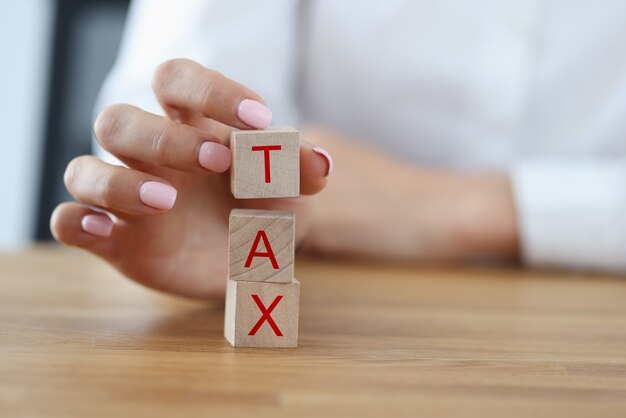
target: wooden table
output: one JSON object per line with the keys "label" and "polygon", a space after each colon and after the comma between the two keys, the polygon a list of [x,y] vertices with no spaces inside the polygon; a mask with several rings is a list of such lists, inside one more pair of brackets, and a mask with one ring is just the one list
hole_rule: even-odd
{"label": "wooden table", "polygon": [[223,304],[187,301],[150,292],[124,279],[98,259],[78,251],[47,247],[0,257],[0,417],[64,417],[319,416],[438,416],[515,417],[544,416],[593,417],[626,416],[626,278],[480,268],[467,269],[429,268],[298,260],[296,271],[302,285],[300,348],[294,349],[232,349],[222,337]]}

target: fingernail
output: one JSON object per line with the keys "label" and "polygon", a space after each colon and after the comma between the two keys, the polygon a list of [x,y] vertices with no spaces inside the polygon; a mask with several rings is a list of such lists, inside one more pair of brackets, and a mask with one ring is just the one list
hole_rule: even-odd
{"label": "fingernail", "polygon": [[231,166],[231,152],[229,148],[223,145],[213,142],[205,142],[200,146],[199,157],[199,164],[204,168],[211,171],[219,173],[226,171]]}
{"label": "fingernail", "polygon": [[249,99],[245,99],[240,102],[238,109],[238,116],[240,120],[248,125],[258,129],[264,129],[268,127],[272,119],[272,111],[266,106],[256,101]]}
{"label": "fingernail", "polygon": [[143,203],[156,209],[165,210],[171,209],[174,205],[177,195],[176,189],[171,186],[155,181],[147,181],[142,184],[139,191],[140,199]]}
{"label": "fingernail", "polygon": [[104,215],[89,214],[83,217],[81,221],[81,226],[84,231],[93,235],[101,237],[109,237],[112,231],[113,226],[113,222],[108,216]]}
{"label": "fingernail", "polygon": [[326,177],[330,176],[332,174],[334,166],[332,157],[330,155],[326,150],[320,147],[315,147],[314,146],[313,151],[321,155],[326,159],[328,166]]}

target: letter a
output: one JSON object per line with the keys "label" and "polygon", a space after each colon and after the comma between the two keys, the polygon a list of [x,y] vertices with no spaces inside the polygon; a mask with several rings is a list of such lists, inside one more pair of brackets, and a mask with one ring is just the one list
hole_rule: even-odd
{"label": "letter a", "polygon": [[[266,234],[264,230],[259,230],[256,236],[253,244],[244,266],[249,269],[254,258],[255,257],[269,257],[274,269],[279,269],[279,267],[272,249]],[[266,251],[267,252],[260,252],[257,250],[261,239],[263,241]]]}

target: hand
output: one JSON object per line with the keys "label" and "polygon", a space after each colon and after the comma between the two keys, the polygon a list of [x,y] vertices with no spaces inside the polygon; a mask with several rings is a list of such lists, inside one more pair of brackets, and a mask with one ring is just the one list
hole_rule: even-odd
{"label": "hand", "polygon": [[[113,214],[115,219],[78,203],[63,203],[56,208],[51,218],[51,230],[57,240],[66,244],[83,248],[103,258],[128,277],[148,287],[189,297],[206,298],[222,296],[225,290],[228,266],[228,215],[232,207],[249,207],[297,212],[296,240],[301,240],[310,228],[307,198],[236,201],[230,194],[228,177],[225,173],[230,167],[229,135],[232,128],[246,129],[267,127],[272,116],[259,96],[245,87],[192,61],[179,59],[166,62],[158,67],[153,78],[153,90],[168,117],[162,117],[125,104],[111,106],[100,113],[95,123],[94,130],[100,144],[129,167],[112,166],[92,156],[80,156],[69,163],[64,178],[67,189],[78,201]],[[304,141],[301,146],[301,193],[311,195],[323,190],[330,161]]]}
{"label": "hand", "polygon": [[498,173],[475,173],[419,167],[405,163],[384,153],[352,142],[347,138],[319,128],[303,129],[302,136],[328,150],[332,154],[337,167],[333,174],[333,180],[315,203],[313,225],[302,246],[303,250],[317,253],[358,257],[372,259],[430,262],[464,262],[487,259],[507,261],[517,259],[519,251],[517,225],[510,182],[506,174]]}

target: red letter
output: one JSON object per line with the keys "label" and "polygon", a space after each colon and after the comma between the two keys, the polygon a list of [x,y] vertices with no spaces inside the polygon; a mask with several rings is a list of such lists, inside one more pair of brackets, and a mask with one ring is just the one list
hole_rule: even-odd
{"label": "red letter", "polygon": [[263,151],[264,153],[265,180],[265,183],[271,183],[270,168],[270,151],[281,150],[283,146],[279,145],[268,145],[266,146],[252,146],[252,151]]}
{"label": "red letter", "polygon": [[[272,249],[266,234],[264,230],[260,230],[257,234],[248,257],[244,266],[247,268],[249,268],[254,258],[258,256],[269,257],[271,262],[274,269],[279,269],[279,267]],[[267,252],[258,252],[257,250],[259,243],[262,238]]]}
{"label": "red letter", "polygon": [[270,314],[275,308],[283,297],[282,295],[277,296],[269,307],[266,310],[263,304],[258,295],[252,294],[251,296],[259,308],[262,314],[261,318],[258,321],[255,325],[250,331],[248,335],[250,336],[254,336],[266,320],[274,332],[278,336],[284,336],[273,319]]}

